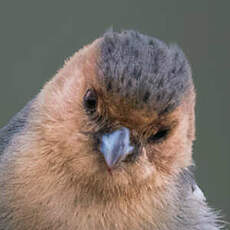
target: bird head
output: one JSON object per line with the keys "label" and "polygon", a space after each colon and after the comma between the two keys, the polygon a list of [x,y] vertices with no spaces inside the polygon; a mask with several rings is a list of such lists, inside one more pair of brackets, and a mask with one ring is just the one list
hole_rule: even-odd
{"label": "bird head", "polygon": [[181,50],[175,45],[168,45],[154,38],[131,31],[125,31],[121,33],[110,32],[82,49],[67,61],[64,66],[44,88],[39,95],[37,102],[39,124],[37,129],[41,138],[40,144],[47,163],[54,173],[66,175],[65,179],[76,185],[82,191],[94,194],[119,194],[124,193],[128,195],[136,194],[144,189],[152,190],[156,188],[160,188],[167,184],[171,177],[177,174],[183,169],[191,165],[192,159],[191,155],[194,136],[194,108],[195,94],[189,64]]}

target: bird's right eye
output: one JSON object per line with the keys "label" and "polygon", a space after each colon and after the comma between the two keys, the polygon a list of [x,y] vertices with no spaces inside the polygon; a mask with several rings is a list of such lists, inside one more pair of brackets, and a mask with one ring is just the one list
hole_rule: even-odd
{"label": "bird's right eye", "polygon": [[94,113],[96,111],[97,103],[98,98],[97,97],[96,91],[93,89],[88,89],[83,99],[83,102],[85,110],[89,113]]}
{"label": "bird's right eye", "polygon": [[163,129],[157,130],[159,131],[149,137],[148,139],[148,143],[153,143],[161,141],[166,138],[170,130],[167,128]]}

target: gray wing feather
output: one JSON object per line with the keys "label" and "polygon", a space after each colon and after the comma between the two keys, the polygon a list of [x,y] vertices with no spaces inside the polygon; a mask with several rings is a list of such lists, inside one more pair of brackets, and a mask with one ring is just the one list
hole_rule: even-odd
{"label": "gray wing feather", "polygon": [[10,143],[14,135],[18,133],[24,128],[27,121],[28,115],[31,109],[31,105],[33,101],[32,99],[25,107],[12,118],[11,119],[8,124],[1,129],[0,130],[0,158],[4,151]]}
{"label": "gray wing feather", "polygon": [[217,230],[222,229],[220,225],[221,221],[220,221],[218,216],[215,211],[214,211],[207,205],[205,196],[197,184],[191,171],[192,170],[184,170],[181,174],[178,181],[178,212],[177,219],[178,229],[195,230]]}

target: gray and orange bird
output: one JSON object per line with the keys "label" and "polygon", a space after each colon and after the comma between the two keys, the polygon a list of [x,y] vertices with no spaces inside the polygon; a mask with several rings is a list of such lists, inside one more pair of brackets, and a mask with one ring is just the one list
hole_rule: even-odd
{"label": "gray and orange bird", "polygon": [[207,205],[203,193],[196,184],[191,169],[193,165],[192,156],[192,145],[194,138],[194,116],[195,94],[190,67],[182,51],[176,45],[168,45],[154,38],[132,31],[126,31],[119,33],[109,32],[82,49],[67,61],[62,69],[48,82],[37,96],[31,101],[4,127],[0,130],[0,230],[152,230],[219,230],[218,217]]}

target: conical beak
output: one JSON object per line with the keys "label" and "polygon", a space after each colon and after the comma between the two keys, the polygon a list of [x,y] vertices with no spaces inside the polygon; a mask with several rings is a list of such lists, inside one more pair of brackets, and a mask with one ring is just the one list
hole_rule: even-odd
{"label": "conical beak", "polygon": [[106,162],[106,163],[110,169],[114,168],[117,164],[123,160],[133,151],[134,147],[130,145],[130,132],[128,128],[123,127],[119,129],[110,133],[107,133],[102,136],[100,150],[103,155]]}

